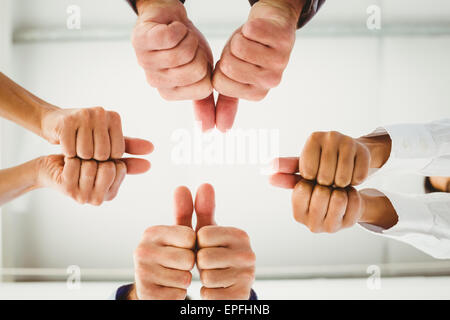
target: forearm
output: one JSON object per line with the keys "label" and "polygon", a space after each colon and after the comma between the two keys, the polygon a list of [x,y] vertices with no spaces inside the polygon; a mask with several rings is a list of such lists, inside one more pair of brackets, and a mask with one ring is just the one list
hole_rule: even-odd
{"label": "forearm", "polygon": [[398,216],[394,207],[390,201],[385,195],[374,190],[369,190],[367,189],[360,192],[364,204],[363,207],[363,213],[361,218],[359,222],[366,223],[388,229],[394,226],[398,221]]}
{"label": "forearm", "polygon": [[387,134],[377,136],[367,136],[358,138],[357,140],[365,145],[368,149],[370,153],[370,157],[371,159],[370,164],[370,168],[377,169],[382,167],[386,163],[390,156],[392,142],[390,136]]}
{"label": "forearm", "polygon": [[48,111],[57,108],[38,98],[14,82],[5,75],[0,72],[0,116],[14,122],[19,125],[41,136],[42,137],[41,122],[43,114]]}
{"label": "forearm", "polygon": [[0,170],[0,206],[8,202],[13,200],[18,197],[38,187],[38,169],[39,159],[36,159],[12,168]]}

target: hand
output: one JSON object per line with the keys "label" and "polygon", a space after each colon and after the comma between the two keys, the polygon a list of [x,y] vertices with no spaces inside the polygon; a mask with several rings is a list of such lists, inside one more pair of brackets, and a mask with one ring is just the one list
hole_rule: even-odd
{"label": "hand", "polygon": [[149,84],[157,89],[162,97],[167,100],[194,100],[194,109],[197,120],[201,122],[203,130],[213,129],[215,125],[215,106],[211,81],[213,61],[213,56],[209,45],[204,37],[188,18],[184,5],[178,0],[155,0],[151,1],[137,1],[139,16],[137,23],[134,29],[132,42],[135,49],[138,61],[144,70]]}
{"label": "hand", "polygon": [[121,119],[118,113],[110,111],[105,111],[102,107],[79,109],[63,109],[52,107],[43,112],[41,123],[41,135],[49,142],[55,144],[60,144],[62,147],[63,155],[69,158],[78,157],[85,160],[90,160],[105,161],[111,159],[120,159],[125,151],[125,142],[122,130]]}
{"label": "hand", "polygon": [[[134,158],[128,158],[103,162],[98,162],[94,160],[84,160],[77,158],[68,158],[61,155],[51,155],[39,159],[37,168],[38,170],[37,187],[49,187],[60,191],[82,204],[88,203],[97,206],[101,205],[105,201],[110,201],[115,198],[126,174],[140,174],[149,170],[150,164],[147,160]],[[144,140],[127,138],[125,152],[132,154],[137,154],[142,155],[150,153],[153,149],[153,145],[149,142]]]}
{"label": "hand", "polygon": [[[330,233],[334,233],[345,228],[349,228],[358,222],[364,222],[363,215],[365,211],[365,198],[360,195],[354,188],[350,187],[343,189],[318,185],[308,180],[301,179],[293,188],[292,203],[294,217],[296,221],[308,227],[312,232],[317,233],[325,232]],[[284,176],[274,175],[271,181],[273,185],[285,187]]]}
{"label": "hand", "polygon": [[215,224],[214,218],[215,198],[213,186],[206,184],[200,187],[197,193],[195,204],[195,209],[197,216],[197,266],[200,272],[200,276],[202,284],[201,295],[204,300],[248,300],[250,296],[251,288],[254,281],[255,273],[255,255],[251,248],[249,236],[244,231],[230,227],[222,227]]}
{"label": "hand", "polygon": [[251,9],[248,21],[234,33],[224,48],[220,61],[216,65],[213,76],[213,85],[215,90],[219,92],[216,113],[216,124],[219,130],[226,131],[232,127],[237,109],[239,98],[254,101],[262,100],[271,88],[278,86],[281,81],[283,72],[287,65],[294,45],[297,24],[303,5],[302,1],[280,0],[259,0]]}
{"label": "hand", "polygon": [[[190,191],[185,187],[179,187],[175,192],[174,200],[176,225],[172,227],[152,227],[147,230],[141,243],[135,253],[135,260],[136,280],[134,288],[128,297],[132,299],[185,299],[192,277],[190,272],[197,261],[197,266],[204,266],[205,270],[200,270],[202,281],[204,286],[201,291],[203,299],[248,299],[254,278],[254,254],[251,249],[247,235],[242,231],[232,228],[224,228],[215,226],[214,217],[215,199],[214,190],[211,185],[205,184],[198,189],[194,205]],[[197,225],[194,232],[192,225],[194,208],[197,216]],[[213,264],[213,260],[225,267],[218,270]],[[217,253],[225,255],[217,257]]]}

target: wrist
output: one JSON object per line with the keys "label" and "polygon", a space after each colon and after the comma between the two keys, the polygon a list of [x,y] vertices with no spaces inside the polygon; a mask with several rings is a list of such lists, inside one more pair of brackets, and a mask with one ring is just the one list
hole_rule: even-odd
{"label": "wrist", "polygon": [[361,198],[364,204],[364,208],[362,216],[359,222],[367,223],[381,227],[385,229],[388,229],[394,226],[398,221],[398,216],[396,212],[389,199],[382,193],[377,190],[373,189],[365,189],[360,191]]}
{"label": "wrist", "polygon": [[261,0],[258,2],[262,2],[266,4],[284,10],[290,18],[291,22],[297,26],[298,21],[303,10],[303,8],[306,2],[306,0]]}
{"label": "wrist", "polygon": [[139,300],[138,295],[137,297],[136,286],[134,283],[131,288],[126,297],[126,300]]}
{"label": "wrist", "polygon": [[51,123],[52,122],[48,120],[52,118],[52,115],[61,110],[61,108],[51,105],[47,103],[45,103],[40,105],[40,117],[39,136],[51,143],[54,144],[58,143],[56,138],[52,136],[53,129],[49,123]]}
{"label": "wrist", "polygon": [[380,168],[386,163],[390,156],[392,143],[389,135],[385,133],[385,135],[369,137],[365,136],[366,137],[361,137],[356,140],[366,146],[369,151],[371,159],[370,164],[370,168]]}
{"label": "wrist", "polygon": [[136,0],[136,9],[139,16],[146,12],[146,8],[150,5],[154,5],[154,4],[159,2],[161,3],[160,7],[166,7],[169,5],[174,5],[172,4],[178,5],[182,5],[182,2],[179,0]]}

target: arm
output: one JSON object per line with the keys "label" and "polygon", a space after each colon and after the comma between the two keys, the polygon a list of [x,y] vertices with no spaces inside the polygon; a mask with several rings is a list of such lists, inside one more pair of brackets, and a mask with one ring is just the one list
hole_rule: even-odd
{"label": "arm", "polygon": [[0,116],[12,121],[35,133],[51,143],[61,145],[63,154],[67,157],[77,157],[87,160],[92,159],[100,161],[105,161],[109,159],[120,159],[124,153],[125,145],[120,115],[115,112],[107,111],[100,107],[77,109],[62,109],[46,102],[35,96],[4,75],[0,72]]}
{"label": "arm", "polygon": [[[51,188],[57,190],[82,204],[100,205],[105,201],[110,201],[115,198],[124,179],[127,174],[141,174],[149,170],[150,164],[147,160],[135,158],[128,158],[101,162],[93,160],[84,160],[77,158],[68,158],[61,155],[50,155],[36,159],[16,167],[0,171],[0,206],[30,191],[40,188]],[[153,147],[148,141],[137,139],[127,139],[127,149],[129,153],[138,154],[146,154],[152,151]]]}
{"label": "arm", "polygon": [[416,173],[427,176],[450,176],[450,119],[442,119],[444,120],[435,121],[428,123],[421,123],[399,124],[387,126],[378,129],[373,133],[366,137],[370,139],[388,135],[392,141],[392,148],[387,161],[379,172],[401,172]]}
{"label": "arm", "polygon": [[438,259],[450,259],[450,194],[440,193],[421,195],[409,195],[385,191],[363,190],[360,193],[370,194],[372,211],[365,221],[360,224],[363,228],[374,233],[407,243],[428,254]]}
{"label": "arm", "polygon": [[18,197],[37,188],[38,172],[38,166],[39,160],[33,160],[24,164],[11,168],[0,170],[0,206],[8,202],[13,200]]}

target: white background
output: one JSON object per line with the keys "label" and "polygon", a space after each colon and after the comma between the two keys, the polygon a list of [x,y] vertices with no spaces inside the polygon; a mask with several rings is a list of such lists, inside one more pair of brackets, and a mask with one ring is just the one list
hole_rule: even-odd
{"label": "white background", "polygon": [[[11,48],[10,77],[35,94],[60,107],[80,107],[101,106],[119,112],[122,116],[126,135],[150,139],[157,149],[148,159],[152,162],[152,169],[147,175],[127,177],[117,199],[99,208],[79,205],[52,190],[38,190],[4,206],[2,219],[3,265],[10,268],[65,268],[70,265],[91,268],[111,269],[132,267],[132,253],[144,229],[151,225],[172,223],[172,192],[177,185],[186,185],[194,189],[203,182],[211,182],[217,189],[217,222],[242,228],[250,234],[258,259],[258,268],[275,277],[285,268],[313,265],[330,266],[356,264],[366,265],[383,263],[428,262],[432,259],[412,248],[371,235],[356,227],[334,235],[314,235],[295,222],[291,215],[290,192],[271,188],[257,165],[220,166],[173,165],[170,152],[174,146],[171,136],[176,129],[194,130],[190,102],[168,103],[146,84],[143,73],[137,64],[129,38],[115,40],[79,41],[16,41]],[[366,31],[361,35],[307,35],[311,31],[327,28],[331,31],[350,26],[358,30],[365,28],[367,6],[378,3],[382,9],[383,26],[446,27],[450,21],[450,2],[443,0],[366,1],[360,0],[334,1],[330,0],[311,24],[299,36],[282,84],[260,103],[241,102],[235,127],[243,129],[280,129],[280,153],[284,156],[298,155],[307,136],[316,130],[338,130],[354,136],[368,133],[380,125],[397,122],[428,121],[450,116],[450,35],[435,36],[411,34],[391,35]],[[46,34],[46,30],[64,30],[67,18],[66,7],[71,4],[80,5],[82,12],[82,30],[65,32],[88,34],[90,30],[120,30],[130,35],[136,16],[122,0],[63,0],[13,0],[11,16],[16,35],[25,30]],[[245,20],[249,8],[246,0],[188,0],[188,12],[206,34],[218,29],[221,34],[229,34]],[[42,155],[60,152],[58,148],[12,124],[4,122],[1,153],[4,167],[10,167]],[[421,179],[417,177],[397,177],[375,182],[399,191],[421,192]],[[215,35],[209,38],[217,60],[227,37]]]}

